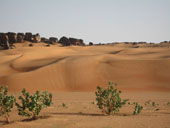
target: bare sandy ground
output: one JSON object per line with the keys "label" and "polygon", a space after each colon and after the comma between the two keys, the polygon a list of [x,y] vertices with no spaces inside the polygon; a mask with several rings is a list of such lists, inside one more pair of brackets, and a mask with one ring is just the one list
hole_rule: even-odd
{"label": "bare sandy ground", "polygon": [[[90,103],[95,100],[95,95],[91,92],[62,92],[54,93],[53,106],[46,109],[41,113],[41,118],[37,120],[31,121],[25,120],[26,118],[19,117],[17,114],[16,107],[12,113],[11,118],[12,124],[4,124],[4,118],[0,118],[0,128],[116,128],[170,128],[170,107],[166,103],[170,101],[170,93],[164,92],[134,92],[136,91],[130,92],[125,91],[121,94],[123,98],[129,98],[131,102],[136,101],[143,105],[144,109],[141,114],[136,116],[132,115],[134,107],[127,105],[122,109],[118,115],[111,116],[107,116],[103,115],[96,105]],[[160,106],[154,107],[150,105],[144,107],[144,104],[148,99],[160,104],[158,105]],[[66,103],[66,107],[62,107],[62,103]]]}
{"label": "bare sandy ground", "polygon": [[[53,92],[54,96],[53,105],[42,112],[41,119],[30,121],[18,116],[16,108],[15,107],[11,116],[12,124],[4,124],[4,118],[0,116],[0,128],[81,128],[126,128],[124,127],[133,128],[170,128],[170,108],[167,104],[170,100],[170,47],[153,47],[134,48],[128,44],[107,45],[101,46],[90,46],[82,47],[78,46],[62,47],[54,45],[46,48],[44,43],[34,44],[34,47],[28,47],[29,42],[28,42],[23,44],[16,44],[17,48],[12,50],[6,50],[0,51],[0,84],[8,86],[10,92],[14,93],[18,96],[20,91],[24,88],[29,91],[42,90],[47,90]],[[96,106],[90,103],[95,100],[94,90],[95,91],[97,85],[106,86],[108,81],[112,81],[118,83],[118,88],[123,90],[122,98],[129,98],[132,102],[137,101],[143,105],[148,100],[154,101],[160,104],[158,107],[148,106],[144,106],[144,109],[141,114],[137,116],[133,116],[133,106],[127,106],[123,108],[118,115],[112,116],[104,116]],[[62,108],[62,103],[65,103],[67,107]]]}

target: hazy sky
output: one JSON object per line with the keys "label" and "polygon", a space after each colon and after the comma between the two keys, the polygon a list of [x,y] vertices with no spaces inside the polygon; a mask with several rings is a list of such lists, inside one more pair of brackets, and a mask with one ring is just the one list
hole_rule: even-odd
{"label": "hazy sky", "polygon": [[87,43],[91,41],[95,43],[106,43],[120,41],[137,41],[158,42],[166,40],[170,40],[170,0],[0,0],[0,32],[25,32],[40,33],[41,36],[49,37],[50,36],[58,37],[59,38],[63,36],[72,37],[82,38]]}

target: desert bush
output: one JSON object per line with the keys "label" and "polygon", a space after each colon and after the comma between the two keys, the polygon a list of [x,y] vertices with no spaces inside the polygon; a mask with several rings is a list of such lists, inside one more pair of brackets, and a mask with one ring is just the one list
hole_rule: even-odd
{"label": "desert bush", "polygon": [[91,104],[95,104],[94,100],[93,102],[92,100]]}
{"label": "desert bush", "polygon": [[137,114],[141,113],[142,109],[143,111],[143,106],[139,104],[137,103],[139,102],[134,102],[133,104],[135,105],[134,112],[133,110],[133,115],[139,115]]}
{"label": "desert bush", "polygon": [[18,113],[19,115],[27,117],[32,119],[36,119],[41,111],[43,109],[41,108],[46,108],[46,107],[51,105],[52,103],[52,94],[47,92],[47,91],[42,92],[36,91],[35,94],[31,95],[30,95],[28,91],[27,93],[25,89],[22,90],[22,95],[24,96],[19,96],[19,98],[17,99],[21,100],[21,105],[18,103],[16,103],[16,105],[18,109]]}
{"label": "desert bush", "polygon": [[152,106],[154,107],[159,106],[159,104],[155,102],[152,102]]}
{"label": "desert bush", "polygon": [[96,99],[98,108],[102,110],[102,112],[106,114],[107,115],[108,115],[119,112],[120,108],[125,105],[128,100],[129,99],[122,100],[120,96],[121,92],[121,91],[116,88],[117,84],[113,84],[113,82],[109,82],[108,85],[109,86],[105,89],[101,88],[103,87],[98,86],[97,88],[97,92],[95,92],[96,96]]}
{"label": "desert bush", "polygon": [[159,106],[159,104],[153,101],[149,100],[145,102],[145,106],[148,106],[149,105],[153,107]]}
{"label": "desert bush", "polygon": [[0,89],[0,116],[3,116],[4,115],[6,119],[7,123],[10,123],[10,118],[9,120],[10,114],[9,113],[11,112],[14,104],[16,100],[16,98],[12,95],[9,96],[8,93],[8,88],[6,87],[1,86]]}
{"label": "desert bush", "polygon": [[62,103],[62,107],[65,108],[67,107],[65,103]]}

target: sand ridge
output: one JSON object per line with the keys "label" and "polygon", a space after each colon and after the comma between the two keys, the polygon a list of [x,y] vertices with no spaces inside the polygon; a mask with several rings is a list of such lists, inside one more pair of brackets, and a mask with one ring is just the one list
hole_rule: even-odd
{"label": "sand ridge", "polygon": [[114,46],[107,45],[99,46],[88,46],[84,47],[78,46],[61,47],[53,45],[49,47],[45,47],[42,43],[36,45],[33,47],[29,47],[26,45],[16,44],[17,48],[16,49],[0,51],[1,60],[0,61],[0,83],[8,86],[10,91],[20,91],[23,87],[30,91],[40,90],[61,91],[94,91],[98,85],[105,86],[107,81],[111,81],[118,82],[119,88],[129,90],[145,90],[170,91],[170,51],[168,47],[144,48],[133,48],[125,44]]}

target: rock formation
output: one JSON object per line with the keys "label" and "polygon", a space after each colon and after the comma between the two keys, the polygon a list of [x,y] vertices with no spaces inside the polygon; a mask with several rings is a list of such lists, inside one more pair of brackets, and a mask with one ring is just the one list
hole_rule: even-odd
{"label": "rock formation", "polygon": [[18,33],[17,36],[17,42],[19,43],[23,43],[24,41],[24,37],[25,37],[24,33]]}
{"label": "rock formation", "polygon": [[85,44],[83,40],[81,39],[79,39],[79,46],[85,46]]}
{"label": "rock formation", "polygon": [[71,45],[75,45],[84,46],[85,45],[82,39],[70,38],[69,39]]}
{"label": "rock formation", "polygon": [[9,40],[8,35],[4,33],[0,33],[0,46],[4,49],[9,49]]}
{"label": "rock formation", "polygon": [[59,40],[59,44],[60,43],[64,46],[77,45],[81,46],[85,46],[85,45],[82,39],[71,38],[70,36],[70,38],[64,37],[63,37]]}
{"label": "rock formation", "polygon": [[40,33],[34,34],[30,33],[32,32],[21,33],[7,32],[9,33],[0,33],[0,45],[3,49],[7,49],[15,47],[14,44],[17,43],[23,43],[24,41],[28,41],[34,43],[44,42],[45,43],[52,44],[59,43],[63,45],[61,46],[68,46],[73,45],[84,46],[85,44],[82,39],[72,38],[73,37],[68,38],[64,36],[58,41],[58,38],[54,37],[51,37],[48,39],[44,37],[41,38],[39,34]]}
{"label": "rock formation", "polygon": [[17,42],[17,34],[12,32],[8,32],[7,34],[9,41],[10,44],[13,44]]}
{"label": "rock formation", "polygon": [[71,45],[70,40],[66,37],[64,36],[60,38],[59,43],[60,43],[64,46],[70,46]]}
{"label": "rock formation", "polygon": [[32,42],[37,43],[39,43],[41,40],[39,33],[38,33],[34,35],[33,34],[33,38]]}
{"label": "rock formation", "polygon": [[24,40],[32,42],[33,38],[32,37],[32,33],[29,32],[25,34],[25,36]]}
{"label": "rock formation", "polygon": [[44,37],[42,37],[41,40],[41,42],[48,43],[50,43],[49,39],[48,39]]}
{"label": "rock formation", "polygon": [[92,46],[94,44],[91,42],[89,42],[89,46]]}
{"label": "rock formation", "polygon": [[50,44],[57,43],[58,41],[58,39],[54,37],[50,37],[49,40]]}

